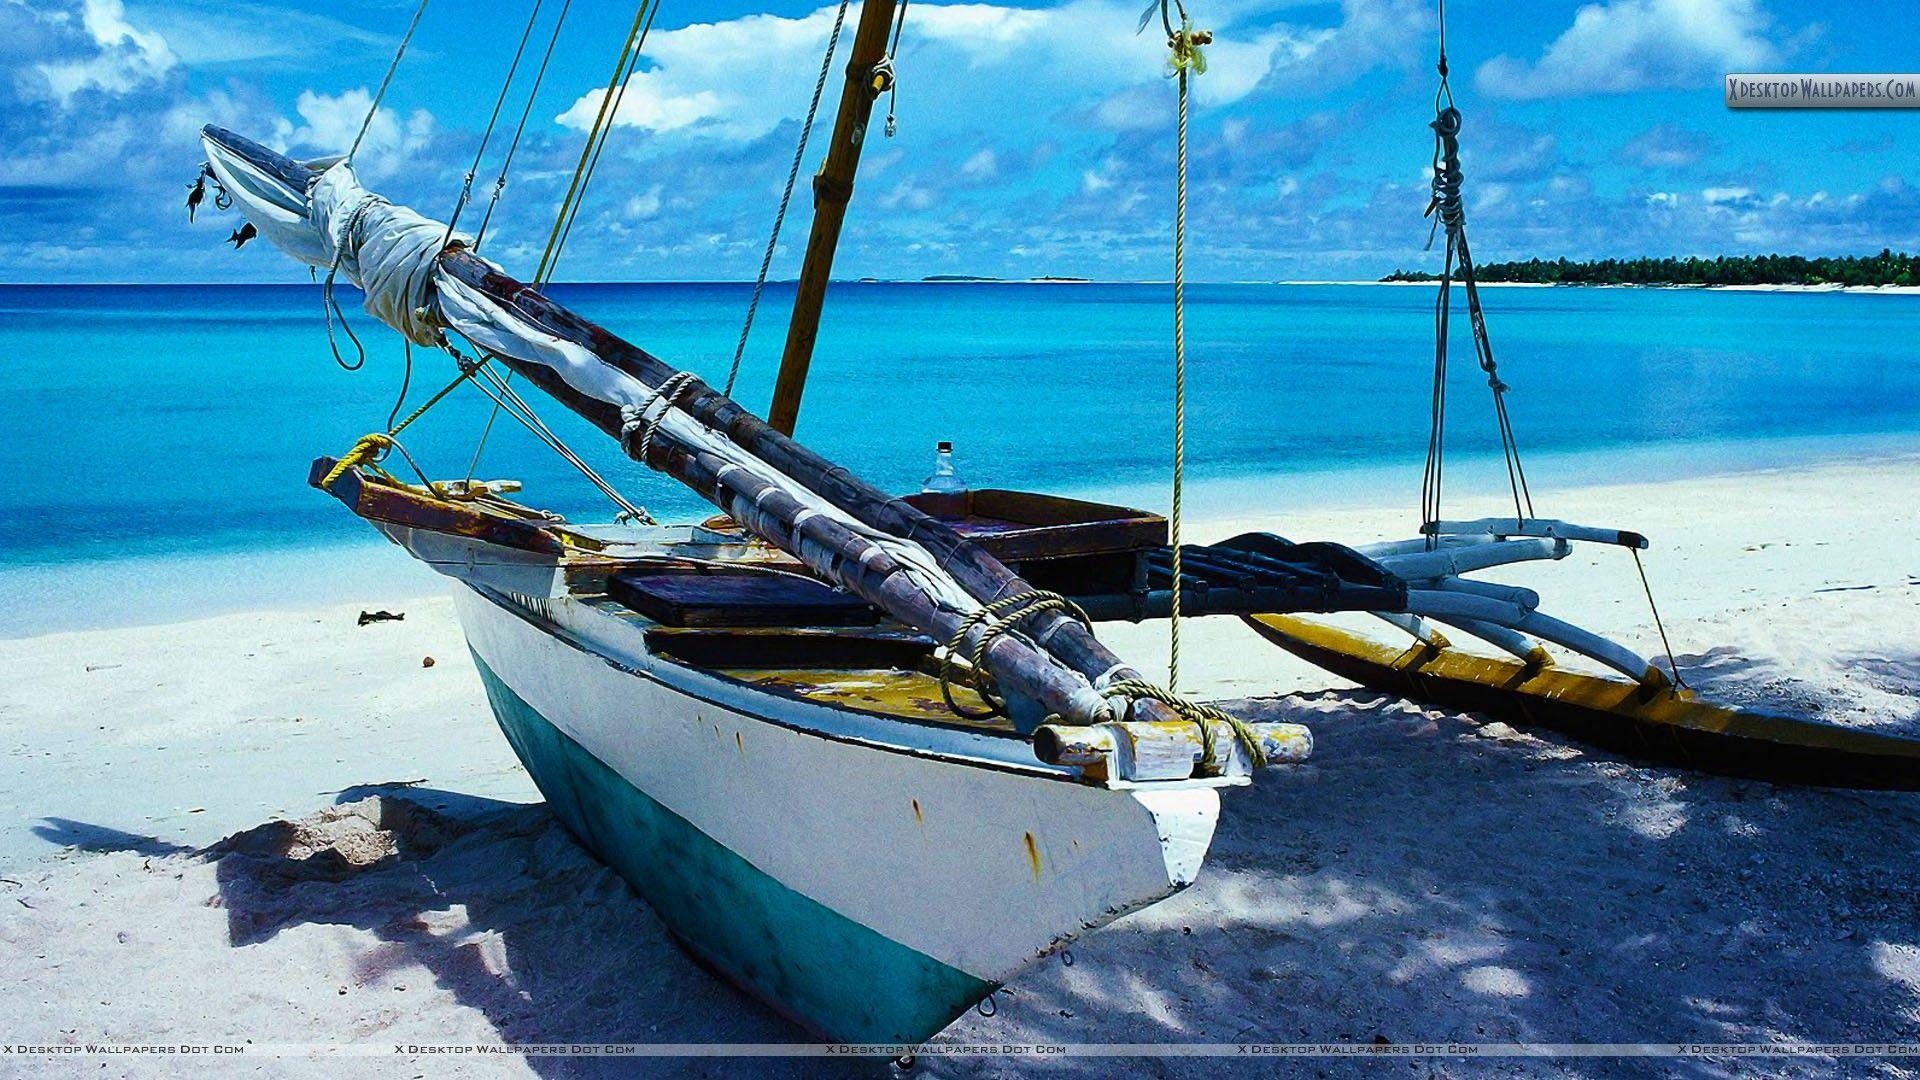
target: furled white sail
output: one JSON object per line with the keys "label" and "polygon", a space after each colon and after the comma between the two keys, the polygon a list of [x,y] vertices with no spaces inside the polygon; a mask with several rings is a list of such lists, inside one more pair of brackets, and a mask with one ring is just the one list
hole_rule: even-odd
{"label": "furled white sail", "polygon": [[981,606],[922,545],[872,528],[685,412],[659,403],[659,391],[576,344],[553,336],[530,319],[442,271],[437,261],[449,238],[448,227],[366,190],[346,160],[332,162],[306,192],[297,192],[214,139],[203,138],[210,165],[240,211],[270,243],[307,264],[337,271],[364,291],[367,312],[420,345],[438,344],[444,331],[456,332],[485,350],[550,368],[576,391],[634,414],[678,440],[780,487],[812,513],[832,519],[899,563],[917,587],[949,611],[968,614]]}

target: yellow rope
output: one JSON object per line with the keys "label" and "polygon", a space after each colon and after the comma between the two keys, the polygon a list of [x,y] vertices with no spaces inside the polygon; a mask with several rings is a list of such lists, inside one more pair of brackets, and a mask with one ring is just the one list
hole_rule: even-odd
{"label": "yellow rope", "polygon": [[330,490],[335,483],[348,472],[363,465],[371,465],[397,445],[395,437],[403,430],[420,418],[463,383],[474,376],[488,360],[484,358],[477,363],[463,364],[461,372],[457,377],[385,433],[374,433],[362,436],[321,481],[320,486],[323,490]]}
{"label": "yellow rope", "polygon": [[365,464],[370,464],[394,445],[393,439],[385,434],[369,434],[361,437],[347,453],[341,457],[321,482],[320,488],[328,490],[347,472]]}

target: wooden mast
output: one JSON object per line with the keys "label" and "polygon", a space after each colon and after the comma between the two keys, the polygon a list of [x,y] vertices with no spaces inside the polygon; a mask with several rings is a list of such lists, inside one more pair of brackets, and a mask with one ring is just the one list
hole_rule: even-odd
{"label": "wooden mast", "polygon": [[846,81],[827,154],[813,181],[814,215],[768,420],[772,427],[785,435],[793,434],[817,335],[821,311],[847,206],[876,98],[890,85],[891,75],[878,73],[874,68],[886,57],[889,35],[897,8],[895,0],[862,0],[861,13],[851,48]]}

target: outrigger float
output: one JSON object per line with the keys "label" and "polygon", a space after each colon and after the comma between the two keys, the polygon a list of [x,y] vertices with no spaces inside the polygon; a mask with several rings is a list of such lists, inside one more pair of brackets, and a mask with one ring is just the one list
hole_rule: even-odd
{"label": "outrigger float", "polygon": [[[555,246],[529,286],[476,254],[478,241],[363,189],[348,157],[301,163],[218,127],[205,129],[202,181],[275,247],[364,289],[367,310],[414,343],[452,355],[457,376],[414,415],[313,466],[310,480],[455,585],[459,615],[499,725],[559,818],[642,894],[692,953],[813,1032],[835,1040],[916,1043],[1076,936],[1188,886],[1200,870],[1217,821],[1220,789],[1309,756],[1311,733],[1292,723],[1251,723],[1148,682],[1092,634],[1096,621],[1238,615],[1274,643],[1345,677],[1407,696],[1563,728],[1584,738],[1701,767],[1819,782],[1920,788],[1920,744],[1724,710],[1694,700],[1642,656],[1541,612],[1535,593],[1467,576],[1513,562],[1561,557],[1575,541],[1644,547],[1642,537],[1517,514],[1512,520],[1430,523],[1415,541],[1361,549],[1254,534],[1210,546],[1182,545],[1167,519],[1140,511],[1019,491],[892,497],[791,439],[839,226],[875,100],[891,86],[894,0],[864,0],[832,143],[815,184],[816,216],[770,419],[551,301],[541,290]],[[614,525],[580,525],[510,499],[513,484],[401,479],[382,465],[404,428],[448,392],[471,386],[579,465],[625,512]],[[517,376],[612,436],[626,454],[710,499],[722,516],[697,524],[659,525],[563,447],[510,383]],[[1460,222],[1452,132],[1438,128],[1436,204],[1464,268],[1479,347],[1485,342]],[[1368,611],[1414,637],[1408,650],[1389,649],[1296,616]],[[1163,11],[1183,96],[1206,36]],[[1470,659],[1440,634],[1442,623],[1514,656]],[[1621,679],[1558,669],[1547,644],[1599,661]],[[610,90],[631,75],[645,24],[637,18]],[[587,177],[605,136],[597,122],[580,161]],[[1444,320],[1436,384],[1444,388]]]}

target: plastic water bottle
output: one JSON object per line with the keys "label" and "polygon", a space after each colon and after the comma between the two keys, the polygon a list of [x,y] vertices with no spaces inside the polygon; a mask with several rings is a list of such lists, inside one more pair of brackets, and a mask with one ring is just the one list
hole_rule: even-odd
{"label": "plastic water bottle", "polygon": [[966,516],[968,500],[968,488],[957,472],[953,459],[952,444],[942,440],[937,446],[934,471],[926,478],[922,488],[922,499],[917,501],[925,512],[935,517],[958,518]]}

